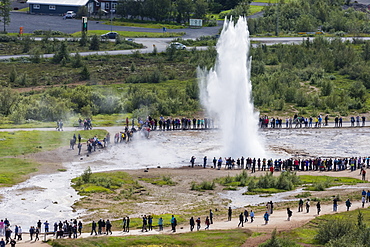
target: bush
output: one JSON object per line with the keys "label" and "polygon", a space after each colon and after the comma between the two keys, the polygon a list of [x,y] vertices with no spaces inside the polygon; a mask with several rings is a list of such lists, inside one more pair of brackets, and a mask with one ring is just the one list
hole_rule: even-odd
{"label": "bush", "polygon": [[88,67],[85,65],[84,65],[81,72],[80,73],[80,80],[89,80],[90,78],[90,73]]}
{"label": "bush", "polygon": [[83,31],[81,37],[79,41],[79,44],[81,47],[85,47],[86,46],[88,42],[88,38],[86,32]]}
{"label": "bush", "polygon": [[9,77],[9,81],[12,83],[14,83],[16,80],[18,75],[17,71],[15,67],[13,67],[10,73]]}
{"label": "bush", "polygon": [[90,181],[90,180],[92,174],[90,166],[83,172],[82,176],[81,174],[81,179],[83,183],[89,183]]}
{"label": "bush", "polygon": [[21,52],[26,53],[28,53],[30,51],[31,47],[31,45],[33,41],[30,37],[25,37],[22,39],[23,51]]}
{"label": "bush", "polygon": [[81,55],[77,52],[76,52],[74,57],[72,61],[72,67],[77,68],[81,67],[82,66],[83,66]]}
{"label": "bush", "polygon": [[176,184],[172,179],[170,176],[163,176],[162,179],[165,183],[167,185],[175,185]]}
{"label": "bush", "polygon": [[69,35],[65,33],[60,31],[52,30],[47,30],[49,31],[43,30],[35,30],[33,33],[36,35],[43,35],[50,36],[48,35],[57,36],[67,36]]}
{"label": "bush", "polygon": [[64,59],[65,61],[69,61],[69,54],[68,45],[66,41],[65,41],[60,44],[59,48],[53,57],[53,59],[52,59],[54,63],[59,63]]}
{"label": "bush", "polygon": [[325,223],[320,225],[319,228],[318,233],[315,237],[315,238],[319,243],[324,244],[328,243],[331,239],[332,240],[338,239],[347,234],[356,234],[353,232],[354,228],[354,224],[345,219],[332,219],[334,220],[330,220]]}
{"label": "bush", "polygon": [[324,191],[325,189],[330,187],[332,182],[332,179],[328,178],[325,181],[319,182],[314,183],[312,189],[314,191]]}
{"label": "bush", "polygon": [[100,42],[99,37],[95,34],[91,39],[89,49],[92,50],[100,50]]}
{"label": "bush", "polygon": [[276,229],[274,229],[272,233],[272,234],[271,238],[264,243],[259,245],[259,247],[297,247],[301,246],[288,239],[284,238],[278,238],[276,235]]}
{"label": "bush", "polygon": [[6,35],[0,35],[0,42],[17,42],[18,39],[16,38],[18,37]]}
{"label": "bush", "polygon": [[35,48],[31,50],[29,54],[30,54],[30,61],[33,63],[39,63],[43,60],[43,56],[41,50],[39,48]]}
{"label": "bush", "polygon": [[215,186],[215,184],[212,180],[212,182],[204,181],[199,184],[195,182],[192,182],[191,186],[191,190],[201,191],[208,190],[214,190]]}
{"label": "bush", "polygon": [[253,190],[262,188],[263,189],[273,188],[281,190],[291,190],[295,189],[295,187],[301,183],[300,179],[299,178],[296,174],[297,173],[289,172],[282,172],[278,177],[274,177],[271,173],[267,173],[264,175],[258,178],[258,181],[256,182],[252,179],[248,184],[248,191],[252,192]]}

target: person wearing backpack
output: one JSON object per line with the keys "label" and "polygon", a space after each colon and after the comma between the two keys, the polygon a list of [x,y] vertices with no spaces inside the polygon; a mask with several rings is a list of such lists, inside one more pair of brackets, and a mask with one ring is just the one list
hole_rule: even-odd
{"label": "person wearing backpack", "polygon": [[347,211],[349,211],[350,206],[351,208],[352,202],[351,204],[350,199],[347,199],[345,203],[347,208]]}
{"label": "person wearing backpack", "polygon": [[292,212],[288,206],[287,210],[287,214],[288,216],[287,220],[290,221],[290,219],[292,216]]}

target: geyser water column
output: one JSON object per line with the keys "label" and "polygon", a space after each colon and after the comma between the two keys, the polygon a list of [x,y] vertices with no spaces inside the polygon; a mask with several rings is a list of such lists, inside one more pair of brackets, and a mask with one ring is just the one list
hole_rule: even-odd
{"label": "geyser water column", "polygon": [[261,158],[265,157],[265,151],[263,145],[263,141],[258,133],[259,112],[255,112],[251,95],[252,91],[252,87],[250,79],[251,59],[249,56],[250,43],[246,17],[240,17],[236,23],[231,20],[225,20],[222,32],[216,46],[218,55],[214,68],[209,71],[198,71],[201,101],[207,111],[208,115],[215,119],[215,121],[222,130],[222,145],[224,148],[222,155],[230,156],[234,158],[243,156]]}

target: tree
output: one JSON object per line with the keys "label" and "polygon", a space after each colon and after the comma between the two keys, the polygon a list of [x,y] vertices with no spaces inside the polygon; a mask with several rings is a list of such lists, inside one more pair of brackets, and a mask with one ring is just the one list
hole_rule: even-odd
{"label": "tree", "polygon": [[169,0],[147,0],[144,2],[144,6],[145,16],[153,19],[157,21],[162,21],[168,18],[171,5],[171,1]]}
{"label": "tree", "polygon": [[353,98],[360,101],[360,102],[364,102],[366,99],[366,88],[361,81],[355,81],[350,87],[349,91],[349,95]]}
{"label": "tree", "polygon": [[205,18],[206,15],[208,11],[208,3],[204,0],[197,0],[195,3],[194,16],[192,17],[201,19]]}
{"label": "tree", "polygon": [[117,14],[122,16],[123,17],[129,17],[134,19],[135,18],[141,15],[143,11],[143,3],[142,1],[130,0],[119,0],[117,4]]}
{"label": "tree", "polygon": [[34,40],[35,39],[31,39],[30,37],[23,37],[21,42],[23,46],[23,53],[27,53],[31,50],[31,46]]}
{"label": "tree", "polygon": [[89,49],[92,50],[99,50],[100,48],[100,41],[97,35],[96,34],[92,37]]}
{"label": "tree", "polygon": [[88,10],[87,6],[81,6],[80,8],[79,6],[78,12],[77,10],[76,16],[79,17],[87,16],[88,14]]}
{"label": "tree", "polygon": [[1,20],[0,21],[3,22],[3,32],[6,33],[7,33],[6,28],[7,24],[8,26],[10,22],[10,17],[11,5],[10,0],[0,0],[0,16]]}
{"label": "tree", "polygon": [[[244,0],[214,0],[214,2],[219,4],[221,5],[223,10],[227,10],[232,9],[236,6],[241,2]],[[246,0],[246,2],[251,2],[250,0]]]}
{"label": "tree", "polygon": [[82,31],[80,40],[79,41],[79,45],[82,47],[86,46],[87,42],[88,42],[88,38],[86,32],[87,31]]}
{"label": "tree", "polygon": [[90,180],[92,173],[90,166],[83,172],[83,174],[81,176],[81,181],[82,179],[83,183],[89,183],[90,181]]}
{"label": "tree", "polygon": [[194,81],[187,84],[186,85],[186,93],[191,99],[195,99],[198,100],[199,98],[199,86],[197,82],[197,81],[194,80]]}
{"label": "tree", "polygon": [[12,83],[14,83],[16,80],[18,76],[17,70],[16,69],[14,65],[10,73],[9,77],[9,81]]}
{"label": "tree", "polygon": [[192,1],[190,0],[178,0],[177,2],[176,0],[177,6],[176,5],[177,14],[177,18],[176,18],[178,23],[187,22],[190,16],[190,15],[194,10],[194,5]]}
{"label": "tree", "polygon": [[367,42],[363,45],[362,50],[363,50],[362,54],[363,58],[366,62],[370,60],[370,42],[366,41]]}
{"label": "tree", "polygon": [[72,66],[75,68],[78,68],[82,66],[83,65],[81,55],[80,56],[79,52],[76,52],[72,62]]}
{"label": "tree", "polygon": [[58,49],[53,58],[53,62],[58,63],[59,63],[64,59],[66,62],[69,61],[69,55],[68,46],[66,41],[63,41],[60,45],[59,49]]}
{"label": "tree", "polygon": [[87,66],[85,65],[84,65],[81,72],[80,73],[80,80],[89,80],[90,78],[90,73]]}
{"label": "tree", "polygon": [[43,59],[43,54],[40,49],[40,48],[37,47],[33,49],[30,52],[30,61],[33,63],[40,63]]}
{"label": "tree", "polygon": [[18,103],[20,99],[19,94],[15,91],[9,88],[5,87],[0,87],[0,114],[7,116],[11,114],[13,107],[15,107]]}

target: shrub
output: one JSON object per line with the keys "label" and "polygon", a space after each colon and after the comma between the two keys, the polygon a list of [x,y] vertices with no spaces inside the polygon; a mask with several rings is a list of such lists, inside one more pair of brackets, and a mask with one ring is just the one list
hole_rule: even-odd
{"label": "shrub", "polygon": [[312,194],[309,192],[303,192],[301,193],[296,195],[295,198],[306,198],[311,196]]}
{"label": "shrub", "polygon": [[91,174],[92,174],[90,166],[83,172],[82,176],[81,174],[81,179],[83,183],[88,183],[90,182]]}
{"label": "shrub", "polygon": [[0,42],[17,42],[17,37],[13,36],[5,35],[0,35]]}
{"label": "shrub", "polygon": [[52,30],[36,30],[32,32],[36,35],[43,35],[50,36],[48,35],[57,36],[65,36],[69,35],[60,31]]}
{"label": "shrub", "polygon": [[39,48],[35,48],[30,51],[30,61],[33,63],[39,63],[43,60],[43,56]]}
{"label": "shrub", "polygon": [[170,176],[163,176],[162,179],[165,183],[167,185],[175,185],[176,183],[172,180]]}
{"label": "shrub", "polygon": [[60,44],[59,48],[53,57],[53,59],[52,59],[54,63],[59,63],[64,59],[65,61],[69,61],[69,56],[68,45],[66,41],[65,41]]}
{"label": "shrub", "polygon": [[13,67],[10,73],[9,78],[10,82],[13,83],[16,81],[18,74],[16,69],[13,65]]}
{"label": "shrub", "polygon": [[319,226],[318,234],[314,237],[319,243],[324,244],[328,243],[331,239],[332,240],[338,239],[347,234],[352,234],[354,229],[354,225],[352,223],[345,219],[332,219],[334,220],[330,220],[323,224]]}
{"label": "shrub", "polygon": [[86,32],[85,33],[83,30],[82,35],[79,41],[79,45],[82,47],[86,46],[88,41],[88,38]]}
{"label": "shrub", "polygon": [[100,50],[100,41],[97,35],[95,34],[91,39],[89,49],[92,50]]}
{"label": "shrub", "polygon": [[74,68],[78,68],[82,66],[83,65],[81,55],[77,52],[76,52],[74,57],[72,61],[72,65]]}
{"label": "shrub", "polygon": [[278,177],[274,177],[271,173],[267,173],[264,175],[258,178],[258,181],[256,182],[252,179],[248,184],[248,191],[252,191],[256,189],[263,188],[261,189],[273,188],[281,190],[293,190],[296,186],[300,184],[301,182],[299,178],[296,174],[297,173],[289,172],[282,172]]}
{"label": "shrub", "polygon": [[313,186],[312,190],[317,191],[324,191],[325,189],[330,187],[332,182],[332,179],[328,178],[325,181],[319,182],[314,183]]}
{"label": "shrub", "polygon": [[137,71],[136,70],[136,66],[134,62],[132,62],[130,67],[130,71],[133,72]]}
{"label": "shrub", "polygon": [[274,229],[272,233],[272,234],[271,238],[264,243],[259,245],[259,247],[296,247],[301,246],[288,239],[284,238],[278,238],[276,235],[276,229]]}
{"label": "shrub", "polygon": [[84,65],[81,72],[80,73],[80,80],[89,80],[90,78],[90,73],[88,67],[85,65]]}
{"label": "shrub", "polygon": [[192,182],[191,186],[191,190],[201,191],[208,190],[214,190],[215,186],[215,184],[212,180],[212,182],[206,181],[204,181],[199,184],[195,182]]}
{"label": "shrub", "polygon": [[25,37],[22,39],[23,51],[21,52],[25,53],[29,52],[31,48],[31,45],[33,41],[30,37]]}

